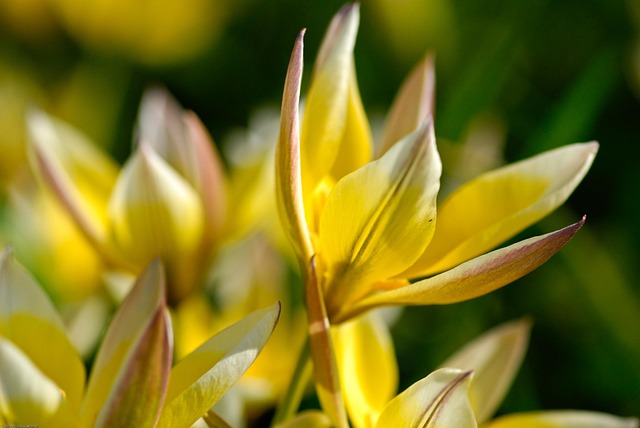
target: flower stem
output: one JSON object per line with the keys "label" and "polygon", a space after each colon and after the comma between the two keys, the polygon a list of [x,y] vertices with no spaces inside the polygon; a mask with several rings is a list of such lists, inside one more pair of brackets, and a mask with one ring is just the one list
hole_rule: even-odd
{"label": "flower stem", "polygon": [[298,409],[303,396],[312,374],[312,366],[310,356],[310,343],[308,335],[300,352],[296,366],[288,390],[282,400],[277,407],[276,412],[271,425],[274,426],[285,422],[293,416]]}

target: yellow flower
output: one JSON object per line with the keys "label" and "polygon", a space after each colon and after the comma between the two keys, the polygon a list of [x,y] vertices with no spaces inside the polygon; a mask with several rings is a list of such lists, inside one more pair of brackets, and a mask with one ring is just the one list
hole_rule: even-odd
{"label": "yellow flower", "polygon": [[[304,267],[316,255],[317,273],[331,322],[341,322],[370,308],[383,305],[416,305],[453,303],[482,295],[519,278],[539,266],[564,245],[582,225],[582,221],[556,232],[534,238],[482,255],[541,218],[564,202],[589,169],[598,147],[596,143],[569,145],[484,174],[458,188],[441,203],[436,220],[436,205],[441,169],[431,118],[433,97],[433,61],[428,56],[405,81],[390,112],[378,158],[369,160],[370,136],[355,82],[352,52],[358,21],[358,6],[349,4],[334,19],[320,51],[306,103],[300,132],[298,128],[298,99],[302,62],[302,37],[296,42],[283,97],[281,131],[277,159],[278,194],[283,221]],[[425,276],[430,277],[412,284],[408,281]]]}
{"label": "yellow flower", "polygon": [[[470,342],[443,363],[434,373],[447,369],[457,369],[462,373],[473,373],[473,377],[463,392],[468,398],[474,422],[484,428],[524,427],[529,428],[638,428],[638,419],[630,418],[626,419],[595,412],[573,410],[528,412],[507,415],[491,420],[505,396],[521,365],[526,351],[531,323],[527,318],[498,326]],[[397,387],[397,364],[389,331],[376,312],[371,312],[334,328],[334,336],[341,378],[344,386],[345,400],[351,421],[356,428],[375,427],[385,411],[385,405],[393,396]],[[454,423],[446,426],[456,427],[462,426]]]}
{"label": "yellow flower", "polygon": [[319,51],[301,123],[298,118],[302,69],[303,31],[297,38],[290,61],[283,96],[280,133],[276,156],[276,187],[281,220],[296,253],[304,276],[312,353],[316,377],[316,389],[324,409],[338,427],[347,425],[329,325],[342,323],[370,309],[386,305],[419,305],[456,303],[486,294],[515,280],[537,268],[564,246],[584,223],[584,219],[559,231],[532,238],[483,254],[542,218],[564,202],[588,171],[598,147],[597,143],[573,144],[484,174],[453,191],[441,204],[436,223],[436,201],[440,186],[441,164],[436,145],[432,118],[434,85],[433,59],[429,56],[408,76],[391,108],[376,158],[371,159],[371,136],[357,86],[353,53],[359,18],[358,4],[347,4],[333,19]]}
{"label": "yellow flower", "polygon": [[115,426],[188,427],[208,412],[215,417],[209,410],[245,371],[255,359],[274,329],[280,312],[279,303],[255,312],[210,339],[172,368],[173,346],[171,323],[165,300],[164,270],[159,262],[152,262],[139,278],[111,322],[93,364],[89,381],[85,390],[85,371],[83,363],[70,344],[59,317],[51,303],[28,272],[12,259],[11,251],[5,251],[0,261],[0,348],[0,421],[5,424],[36,424],[43,427],[90,427]]}
{"label": "yellow flower", "polygon": [[453,367],[465,370],[474,370],[475,376],[469,389],[469,395],[478,423],[485,428],[585,428],[589,427],[608,428],[638,428],[638,420],[634,418],[621,418],[606,414],[594,412],[573,410],[529,412],[502,416],[492,421],[491,417],[497,410],[515,377],[524,357],[528,342],[531,322],[527,319],[507,323],[496,327],[470,342],[442,364],[442,367]]}
{"label": "yellow flower", "polygon": [[120,172],[114,162],[96,148],[81,134],[73,128],[42,113],[33,113],[29,120],[32,165],[44,183],[58,199],[91,244],[113,268],[125,269],[136,273],[154,257],[161,257],[168,269],[171,303],[177,302],[195,288],[207,268],[210,256],[222,233],[226,201],[224,175],[221,164],[207,131],[192,112],[183,112],[165,92],[155,89],[148,92],[143,100],[138,125],[138,143],[132,155]]}
{"label": "yellow flower", "polygon": [[473,371],[463,370],[442,369],[434,372],[394,398],[398,381],[398,369],[394,354],[393,344],[386,325],[377,312],[372,312],[332,328],[341,383],[344,389],[345,403],[353,426],[359,428],[395,426],[416,427],[420,426],[439,427],[476,427],[476,421],[467,394]]}

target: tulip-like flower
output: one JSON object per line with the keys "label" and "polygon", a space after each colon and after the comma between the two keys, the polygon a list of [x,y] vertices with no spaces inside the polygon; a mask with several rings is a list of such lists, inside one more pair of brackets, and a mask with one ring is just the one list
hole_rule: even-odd
{"label": "tulip-like flower", "polygon": [[155,257],[160,257],[166,265],[169,279],[169,302],[176,303],[195,288],[208,266],[210,256],[221,234],[226,201],[222,166],[207,131],[194,113],[182,111],[168,95],[157,89],[148,92],[142,102],[136,147],[131,157],[119,172],[114,162],[99,151],[81,134],[67,125],[41,113],[32,114],[29,121],[32,165],[44,183],[58,199],[88,240],[111,267],[128,270],[136,274]]}
{"label": "tulip-like flower", "polygon": [[[373,418],[368,419],[365,424],[355,424],[356,427],[373,427],[377,428],[394,427],[412,427],[435,428],[439,427],[476,428],[477,426],[471,404],[467,393],[474,372],[455,369],[444,368],[436,371],[412,385],[404,391],[393,398],[385,405],[382,411]],[[330,420],[324,413],[316,411],[307,411],[301,413],[287,423],[277,426],[277,428],[300,428],[305,427],[328,428],[332,427]]]}
{"label": "tulip-like flower", "polygon": [[541,411],[511,414],[502,416],[494,420],[490,420],[505,396],[524,358],[529,339],[530,321],[525,319],[507,323],[496,327],[470,342],[443,363],[441,367],[454,367],[465,370],[474,370],[475,376],[469,388],[469,395],[478,423],[487,428],[514,428],[518,427],[547,428],[586,428],[590,427],[609,428],[638,428],[637,418],[622,418],[596,412],[572,410]]}
{"label": "tulip-like flower", "polygon": [[[638,428],[638,420],[634,418],[621,418],[601,413],[575,410],[527,412],[507,415],[491,420],[508,391],[523,361],[528,343],[531,324],[529,318],[506,323],[494,328],[470,342],[440,365],[440,370],[455,368],[463,372],[473,372],[473,377],[465,392],[468,396],[475,422],[480,426],[486,428],[530,427],[535,428],[586,428],[590,427],[613,428]],[[356,428],[372,427],[382,417],[386,402],[396,393],[398,368],[389,332],[386,326],[374,312],[342,324],[334,333],[341,378],[345,388],[345,399],[351,421]],[[377,373],[374,378],[370,373]],[[449,426],[462,426],[454,424]]]}
{"label": "tulip-like flower", "polygon": [[159,427],[189,427],[200,418],[217,418],[216,414],[209,410],[240,377],[257,357],[276,325],[280,312],[279,303],[253,313],[210,339],[172,368],[173,348],[171,321],[165,302],[164,275],[161,263],[154,261],[144,271],[112,320],[93,364],[88,384],[85,390],[85,367],[68,339],[61,320],[51,303],[30,274],[13,259],[10,251],[5,251],[0,260],[0,388],[0,421],[4,424],[25,424],[46,427],[101,427],[124,426]]}
{"label": "tulip-like flower", "polygon": [[372,308],[388,305],[419,305],[455,303],[483,295],[516,280],[541,265],[566,244],[582,225],[584,219],[561,230],[522,241],[500,249],[485,253],[548,214],[565,201],[587,172],[598,148],[597,143],[574,144],[483,174],[458,188],[441,203],[436,220],[436,201],[440,185],[441,163],[436,147],[432,117],[434,85],[433,61],[429,56],[411,73],[401,88],[391,109],[377,156],[372,158],[370,131],[358,92],[353,59],[353,50],[359,19],[359,6],[350,3],[340,11],[331,23],[317,58],[300,127],[298,121],[298,109],[302,71],[302,32],[296,41],[285,82],[276,168],[279,209],[285,230],[293,244],[305,277],[312,349],[315,364],[317,389],[326,411],[335,421],[345,420],[335,374],[329,325],[342,323]]}

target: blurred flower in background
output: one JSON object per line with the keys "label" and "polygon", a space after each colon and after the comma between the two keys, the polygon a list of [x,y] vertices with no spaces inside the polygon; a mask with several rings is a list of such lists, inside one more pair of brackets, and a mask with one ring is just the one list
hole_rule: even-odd
{"label": "blurred flower in background", "polygon": [[194,114],[182,112],[166,94],[150,91],[142,103],[136,147],[131,157],[119,173],[117,166],[108,156],[101,152],[81,133],[67,125],[38,112],[31,114],[29,121],[33,166],[43,183],[65,209],[89,242],[108,264],[117,269],[125,269],[135,274],[155,257],[160,257],[166,262],[169,278],[169,300],[174,303],[183,298],[197,286],[205,273],[224,220],[226,197],[222,167],[206,130]]}

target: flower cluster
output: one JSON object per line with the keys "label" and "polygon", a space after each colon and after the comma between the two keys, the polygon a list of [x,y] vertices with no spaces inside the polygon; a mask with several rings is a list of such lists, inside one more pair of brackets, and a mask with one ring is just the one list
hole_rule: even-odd
{"label": "flower cluster", "polygon": [[[441,197],[442,164],[436,143],[434,57],[428,53],[401,85],[376,145],[359,91],[353,54],[360,16],[358,4],[347,4],[336,14],[321,44],[302,109],[301,104],[304,29],[296,38],[285,80],[278,136],[259,132],[255,158],[241,165],[222,161],[206,128],[194,113],[183,110],[164,89],[150,88],[142,98],[131,155],[121,168],[78,130],[42,111],[33,109],[28,116],[29,158],[32,170],[56,214],[71,222],[84,246],[63,256],[77,266],[89,252],[93,277],[100,279],[89,300],[76,306],[51,300],[39,283],[14,257],[11,245],[0,255],[0,423],[50,427],[228,427],[268,421],[275,427],[447,427],[634,428],[639,421],[586,410],[536,411],[495,416],[524,359],[532,323],[526,318],[500,325],[472,341],[399,394],[399,372],[387,313],[381,307],[444,305],[473,299],[505,286],[538,268],[564,247],[586,222],[584,217],[564,228],[499,247],[562,205],[586,175],[598,150],[598,142],[571,144],[478,175]],[[319,407],[300,409],[313,384]],[[287,271],[299,269],[294,291],[287,290]],[[45,209],[37,215],[54,225],[52,213]],[[97,317],[96,307],[116,313]]]}

